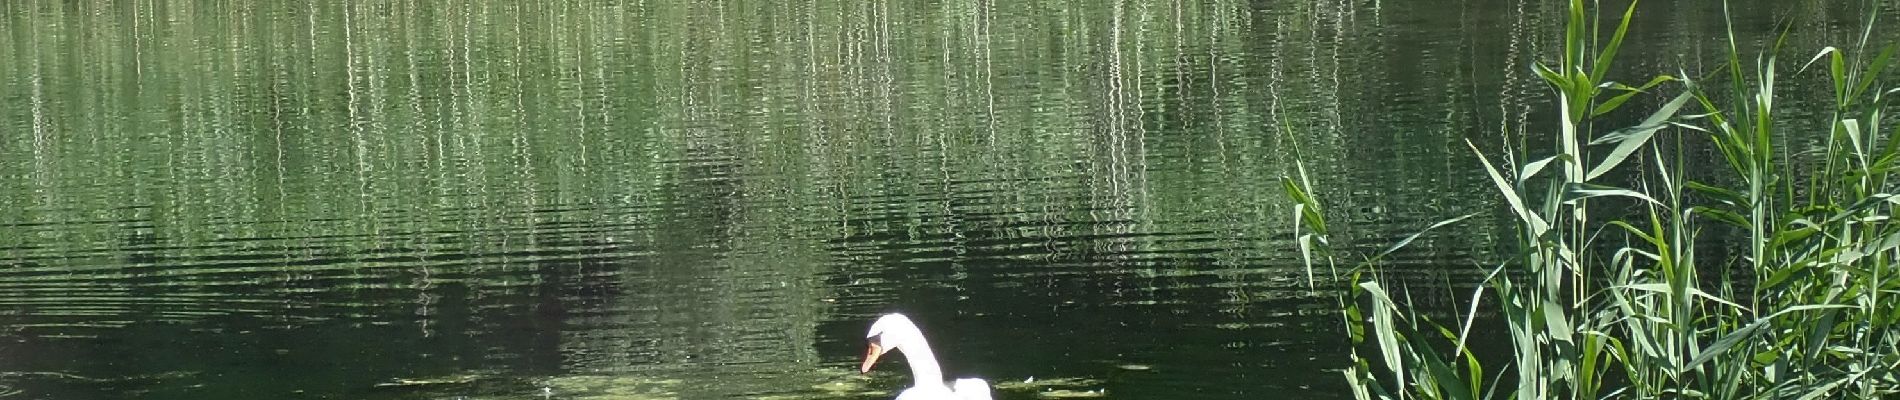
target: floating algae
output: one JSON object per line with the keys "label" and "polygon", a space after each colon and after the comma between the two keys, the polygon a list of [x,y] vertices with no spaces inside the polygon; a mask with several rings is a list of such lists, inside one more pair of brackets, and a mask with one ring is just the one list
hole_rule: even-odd
{"label": "floating algae", "polygon": [[851,373],[846,370],[837,370],[827,374],[821,382],[809,386],[809,390],[786,394],[776,394],[755,397],[759,400],[835,399],[840,398],[869,398],[887,397],[893,393],[889,388],[878,388],[872,383],[877,381],[863,374]]}
{"label": "floating algae", "polygon": [[1039,397],[1057,399],[1084,398],[1098,398],[1106,396],[1106,390],[1102,389],[1088,390],[1055,389],[1036,393]]}
{"label": "floating algae", "polygon": [[[879,379],[846,371],[842,373],[828,373],[821,383],[811,385],[808,390],[802,390],[792,393],[752,397],[761,400],[842,399],[887,399],[897,391],[911,385],[907,375],[902,380]],[[1040,398],[1055,399],[1104,398],[1108,392],[1101,388],[1102,380],[1090,378],[1049,378],[1039,379],[1034,377],[1021,380],[1001,380],[990,385],[998,398],[1019,397],[1023,395],[1006,396],[1002,393],[1032,394]]]}
{"label": "floating algae", "polygon": [[1099,379],[1070,377],[1044,378],[1040,379],[1033,377],[1018,381],[1003,381],[992,385],[996,390],[1011,392],[1031,392],[1042,398],[1062,399],[1081,398],[1098,398],[1107,396],[1106,390],[1100,387],[1103,381]]}
{"label": "floating algae", "polygon": [[412,387],[446,385],[470,384],[483,379],[484,375],[474,374],[465,374],[445,377],[423,378],[397,378],[390,381],[374,385],[374,387],[382,388],[401,387]]}
{"label": "floating algae", "polygon": [[677,388],[685,382],[681,379],[623,375],[584,375],[558,377],[549,379],[543,384],[544,391],[552,396],[566,399],[587,400],[667,400],[680,399]]}

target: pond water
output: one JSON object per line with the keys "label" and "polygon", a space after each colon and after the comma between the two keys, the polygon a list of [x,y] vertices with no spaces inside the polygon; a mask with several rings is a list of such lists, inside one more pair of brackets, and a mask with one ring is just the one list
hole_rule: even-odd
{"label": "pond water", "polygon": [[[1302,267],[1280,178],[1304,160],[1347,246],[1383,246],[1441,218],[1496,209],[1466,141],[1490,151],[1541,138],[1554,114],[1529,65],[1554,56],[1562,36],[1562,2],[1521,0],[1419,1],[690,1],[668,0],[258,2],[197,0],[69,1],[0,1],[0,324],[0,398],[679,399],[884,399],[909,379],[900,360],[857,375],[866,326],[881,312],[904,311],[920,323],[952,374],[989,377],[1005,399],[1072,397],[1201,399],[1344,398],[1345,341],[1329,273]],[[1713,66],[1724,36],[1721,5],[1644,4],[1618,73],[1624,81]],[[1469,285],[1511,227],[1482,217],[1393,256],[1394,277],[1426,291]],[[1759,39],[1783,19],[1801,20],[1788,58],[1804,58],[1825,44],[1852,44],[1857,5],[1755,1],[1737,8],[1738,36]],[[1421,295],[1427,304],[1455,304],[1449,296]]]}

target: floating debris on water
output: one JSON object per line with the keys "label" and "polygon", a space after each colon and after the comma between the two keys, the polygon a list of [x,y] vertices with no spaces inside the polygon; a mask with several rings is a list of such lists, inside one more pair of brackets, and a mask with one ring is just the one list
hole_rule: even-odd
{"label": "floating debris on water", "polygon": [[1104,397],[1108,394],[1105,389],[1101,388],[1103,381],[1099,379],[1087,378],[1037,378],[1032,376],[1019,381],[1006,381],[997,383],[994,388],[999,391],[1020,392],[1034,392],[1038,397],[1045,398],[1063,399],[1074,398],[1095,398]]}
{"label": "floating debris on water", "polygon": [[1106,396],[1106,389],[1082,390],[1058,389],[1045,391],[1038,392],[1038,396],[1044,398],[1055,398],[1059,399],[1074,398],[1097,398]]}
{"label": "floating debris on water", "polygon": [[1003,381],[995,384],[995,388],[999,390],[1020,391],[1066,388],[1073,389],[1099,386],[1103,380],[1090,378],[1066,378],[1062,377],[1054,378],[1037,378],[1032,376],[1020,381]]}
{"label": "floating debris on water", "polygon": [[845,373],[832,376],[827,380],[810,386],[811,392],[806,393],[769,395],[754,397],[758,400],[794,400],[819,398],[826,399],[864,397],[887,397],[893,393],[887,388],[878,388],[873,385],[874,380],[868,376],[854,373]]}
{"label": "floating debris on water", "polygon": [[388,382],[375,384],[374,387],[382,388],[405,387],[469,384],[481,380],[485,376],[478,374],[467,374],[461,375],[432,378],[395,378]]}
{"label": "floating debris on water", "polygon": [[561,395],[565,398],[580,400],[672,400],[681,398],[677,390],[685,381],[675,378],[660,378],[626,375],[621,376],[599,375],[553,377],[545,381],[544,389]]}

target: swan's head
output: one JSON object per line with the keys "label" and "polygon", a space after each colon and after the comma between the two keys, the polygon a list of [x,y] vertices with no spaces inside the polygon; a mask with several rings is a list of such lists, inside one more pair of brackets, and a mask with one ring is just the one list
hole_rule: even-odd
{"label": "swan's head", "polygon": [[923,340],[922,334],[918,327],[906,316],[897,313],[885,314],[872,324],[866,336],[869,345],[860,368],[860,373],[866,373],[884,353],[894,350],[900,350],[904,347]]}

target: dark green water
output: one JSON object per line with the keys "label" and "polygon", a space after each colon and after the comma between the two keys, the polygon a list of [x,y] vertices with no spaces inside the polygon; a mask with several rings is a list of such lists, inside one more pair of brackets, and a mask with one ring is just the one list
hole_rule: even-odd
{"label": "dark green water", "polygon": [[[952,373],[1005,382],[998,398],[1030,399],[1052,391],[1120,398],[1343,398],[1344,341],[1331,293],[1309,291],[1279,181],[1302,155],[1350,246],[1381,246],[1443,217],[1490,210],[1494,200],[1464,142],[1492,150],[1541,137],[1555,115],[1529,64],[1552,55],[1561,38],[1561,1],[1421,1],[559,1],[415,0],[328,2],[22,0],[0,6],[0,398],[92,399],[413,398],[887,398],[908,379],[899,363],[856,377],[865,328],[877,313],[903,310],[921,323]],[[1640,13],[1621,79],[1712,67],[1723,36],[1720,6],[1655,3]],[[1395,255],[1396,275],[1424,290],[1467,283],[1510,228],[1483,220]],[[1779,18],[1802,19],[1790,59],[1855,37],[1853,5],[1758,3],[1739,12],[1742,37],[1760,37]]]}

